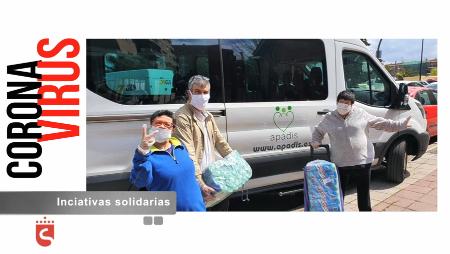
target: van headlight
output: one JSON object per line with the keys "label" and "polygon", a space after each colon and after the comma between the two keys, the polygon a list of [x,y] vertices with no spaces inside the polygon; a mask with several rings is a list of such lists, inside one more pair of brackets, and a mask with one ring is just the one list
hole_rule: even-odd
{"label": "van headlight", "polygon": [[426,113],[421,103],[417,102],[415,102],[415,103],[419,109],[424,119],[426,119]]}

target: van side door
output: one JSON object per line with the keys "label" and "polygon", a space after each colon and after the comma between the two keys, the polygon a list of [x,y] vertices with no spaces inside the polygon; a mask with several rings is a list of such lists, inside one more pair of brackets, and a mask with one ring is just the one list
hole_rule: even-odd
{"label": "van side door", "polygon": [[[267,180],[271,184],[301,178],[300,171],[309,157],[309,145],[313,128],[323,117],[328,112],[335,109],[334,45],[320,40],[266,40],[243,39],[239,40],[220,40],[223,62],[228,140],[232,148],[238,150],[253,166],[253,178],[264,178],[278,176],[276,180]],[[283,173],[287,177],[280,177]]]}
{"label": "van side door", "polygon": [[[356,100],[355,105],[365,110],[372,115],[394,120],[399,120],[401,114],[406,111],[391,109],[392,104],[394,101],[396,90],[393,79],[377,59],[373,57],[366,48],[346,42],[336,40],[336,57],[337,83],[339,86],[339,90],[347,90],[351,91],[355,94]],[[382,143],[387,141],[394,134],[373,129],[369,129],[369,138],[372,143]]]}

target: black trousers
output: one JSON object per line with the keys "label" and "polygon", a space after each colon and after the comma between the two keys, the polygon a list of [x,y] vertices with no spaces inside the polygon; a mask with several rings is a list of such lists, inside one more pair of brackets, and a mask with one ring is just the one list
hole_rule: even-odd
{"label": "black trousers", "polygon": [[349,183],[350,179],[354,180],[356,183],[357,193],[358,207],[359,211],[371,211],[370,192],[370,182],[371,172],[370,170],[371,164],[364,164],[360,165],[345,167],[338,167],[340,181],[343,194],[345,196],[346,189],[346,185]]}

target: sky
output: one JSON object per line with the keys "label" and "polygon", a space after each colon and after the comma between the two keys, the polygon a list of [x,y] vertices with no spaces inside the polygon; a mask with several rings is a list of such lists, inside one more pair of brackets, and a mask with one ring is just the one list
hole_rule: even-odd
{"label": "sky", "polygon": [[[421,39],[383,39],[381,43],[380,49],[382,53],[381,59],[386,63],[390,63],[408,61],[420,61],[421,43]],[[428,59],[432,59],[437,58],[437,39],[425,39],[424,42],[423,56],[423,60]],[[368,39],[368,42],[372,45],[368,46],[374,55],[378,46],[379,39]]]}

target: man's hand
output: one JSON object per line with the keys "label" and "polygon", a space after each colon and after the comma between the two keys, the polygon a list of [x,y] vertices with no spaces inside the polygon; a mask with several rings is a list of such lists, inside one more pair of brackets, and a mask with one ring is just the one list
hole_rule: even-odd
{"label": "man's hand", "polygon": [[146,151],[148,151],[151,146],[155,143],[155,136],[158,131],[157,130],[149,134],[147,134],[147,125],[145,124],[143,124],[142,129],[142,134],[141,139],[140,148]]}
{"label": "man's hand", "polygon": [[206,185],[203,185],[201,188],[202,194],[204,198],[207,202],[212,200],[214,197],[214,195],[216,192],[214,189]]}

